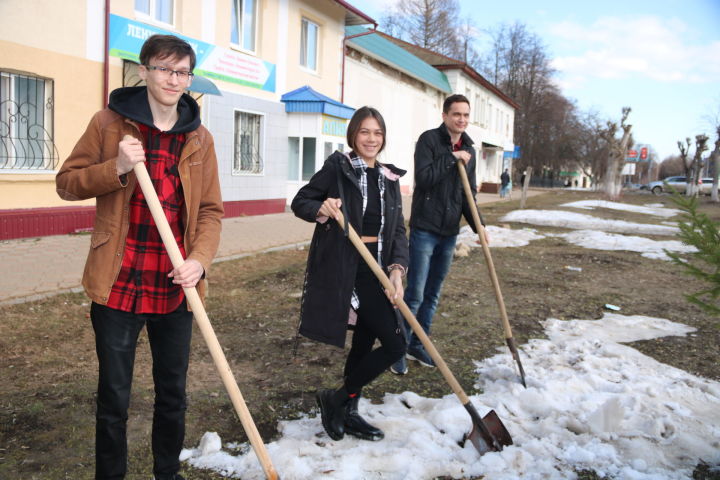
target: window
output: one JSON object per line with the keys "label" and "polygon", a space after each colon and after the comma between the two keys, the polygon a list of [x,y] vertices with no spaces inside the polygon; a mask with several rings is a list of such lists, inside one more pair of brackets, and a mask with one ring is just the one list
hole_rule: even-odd
{"label": "window", "polygon": [[263,165],[261,153],[261,140],[262,116],[246,112],[236,111],[235,116],[234,149],[232,174],[263,174]]}
{"label": "window", "polygon": [[256,49],[257,5],[257,0],[233,0],[232,5],[231,34],[231,43],[243,49],[254,53]]}
{"label": "window", "polygon": [[314,71],[317,71],[317,67],[318,33],[319,29],[318,25],[304,18],[302,19],[301,34],[301,40],[300,63],[302,66]]}
{"label": "window", "polygon": [[148,19],[170,25],[174,24],[173,18],[174,14],[174,4],[173,0],[135,0],[135,11],[140,17],[144,17]]}
{"label": "window", "polygon": [[310,137],[303,137],[302,162],[302,181],[309,181],[312,176],[315,172],[316,138]]}
{"label": "window", "polygon": [[[288,163],[288,180],[293,181],[309,181],[316,169],[315,166],[316,146],[317,140],[313,137],[288,137],[288,150],[289,154]],[[327,143],[324,148],[327,150]]]}
{"label": "window", "polygon": [[41,170],[51,170],[57,166],[58,155],[53,142],[53,81],[28,75],[23,75],[0,71],[0,169]]}

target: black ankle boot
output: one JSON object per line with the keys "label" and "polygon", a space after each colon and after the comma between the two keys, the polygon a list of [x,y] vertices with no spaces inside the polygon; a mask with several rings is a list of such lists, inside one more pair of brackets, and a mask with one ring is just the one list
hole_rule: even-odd
{"label": "black ankle boot", "polygon": [[345,421],[344,425],[346,434],[362,439],[372,441],[378,441],[384,438],[384,432],[378,428],[368,423],[359,415],[358,406],[360,395],[358,394],[347,403],[346,410]]}
{"label": "black ankle boot", "polygon": [[327,389],[316,392],[316,399],[321,411],[321,416],[323,427],[332,440],[340,440],[344,437],[345,429],[344,425],[346,413],[346,406],[350,398],[347,391],[344,387],[337,390]]}

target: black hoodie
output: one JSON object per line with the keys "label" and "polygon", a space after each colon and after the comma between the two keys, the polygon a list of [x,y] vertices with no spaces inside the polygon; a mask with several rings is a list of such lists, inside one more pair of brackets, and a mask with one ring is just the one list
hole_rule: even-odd
{"label": "black hoodie", "polygon": [[[143,86],[137,87],[124,87],[115,90],[110,94],[108,108],[130,120],[155,128],[148,100],[147,88]],[[199,112],[199,107],[194,99],[184,92],[177,105],[178,119],[175,125],[166,133],[187,133],[196,130],[201,124]]]}

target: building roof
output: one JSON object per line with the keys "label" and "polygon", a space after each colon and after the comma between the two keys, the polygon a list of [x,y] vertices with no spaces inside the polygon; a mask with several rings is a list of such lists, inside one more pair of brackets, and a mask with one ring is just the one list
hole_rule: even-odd
{"label": "building roof", "polygon": [[365,54],[391,66],[416,79],[446,93],[452,92],[446,75],[406,50],[395,44],[376,32],[360,26],[348,26],[345,30],[348,44],[353,48]]}
{"label": "building roof", "polygon": [[463,61],[446,56],[420,46],[409,43],[382,32],[376,32],[382,37],[426,62],[441,71],[448,70],[460,70],[481,85],[498,96],[509,105],[516,109],[521,108],[517,103],[500,89]]}
{"label": "building roof", "polygon": [[290,113],[294,112],[309,113],[320,113],[346,119],[352,118],[355,109],[342,103],[332,99],[314,90],[309,86],[304,86],[290,92],[286,93],[281,96],[281,101],[285,103],[286,112]]}
{"label": "building roof", "polygon": [[377,22],[362,11],[351,5],[347,2],[343,0],[335,0],[335,2],[341,6],[346,9],[345,25],[357,25],[372,24],[377,27]]}

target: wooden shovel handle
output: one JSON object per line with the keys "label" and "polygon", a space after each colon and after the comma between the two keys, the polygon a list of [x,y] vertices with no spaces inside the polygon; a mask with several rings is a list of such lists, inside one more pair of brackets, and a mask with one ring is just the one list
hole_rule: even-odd
{"label": "wooden shovel handle", "polygon": [[488,268],[489,277],[493,286],[498,305],[500,312],[503,329],[506,340],[513,337],[502,294],[485,234],[485,229],[481,222],[477,206],[473,197],[466,170],[463,161],[458,161],[457,165],[461,177],[466,198],[471,210],[474,222],[478,231],[477,231]]}
{"label": "wooden shovel handle", "polygon": [[[402,297],[395,300],[396,305],[437,366],[443,376],[463,405],[469,404],[470,400],[438,352],[429,338],[412,313]],[[385,289],[394,294],[395,289],[390,280],[357,234],[352,225],[348,223],[348,237]],[[342,229],[344,225],[344,216],[339,212],[336,220]]]}
{"label": "wooden shovel handle", "polygon": [[[212,358],[253,448],[261,464],[267,478],[275,480],[278,476],[272,464],[262,439],[256,427],[213,329],[203,304],[195,287],[183,288],[187,301],[191,308],[198,326],[208,346]],[[140,162],[135,165],[133,169],[166,249],[174,267],[178,268],[185,262],[175,240],[144,163]],[[123,140],[129,140],[135,138],[127,134]]]}

